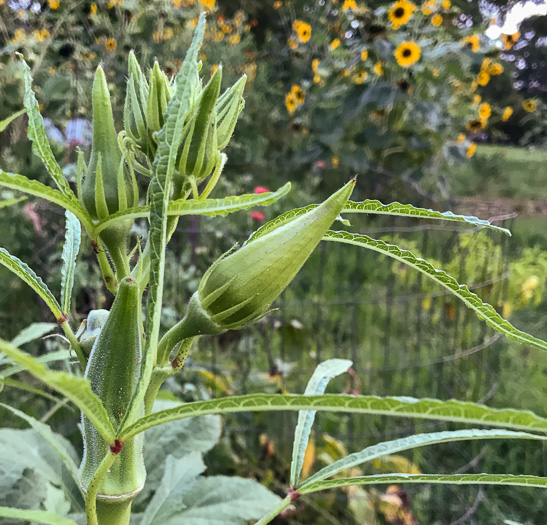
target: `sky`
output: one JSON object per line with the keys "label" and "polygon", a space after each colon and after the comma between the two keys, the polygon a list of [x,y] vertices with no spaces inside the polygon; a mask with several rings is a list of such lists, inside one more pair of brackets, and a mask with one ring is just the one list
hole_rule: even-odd
{"label": "sky", "polygon": [[508,14],[502,28],[496,25],[489,27],[485,34],[492,39],[498,39],[502,33],[507,34],[512,34],[518,32],[518,24],[525,18],[535,15],[547,15],[547,4],[543,4],[537,5],[532,2],[518,3]]}

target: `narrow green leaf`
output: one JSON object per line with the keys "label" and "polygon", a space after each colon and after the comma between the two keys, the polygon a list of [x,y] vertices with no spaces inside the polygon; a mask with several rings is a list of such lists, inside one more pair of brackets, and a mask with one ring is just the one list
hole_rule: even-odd
{"label": "narrow green leaf", "polygon": [[59,440],[49,425],[45,424],[17,409],[5,404],[0,403],[1,406],[10,411],[15,415],[24,420],[43,438],[60,458],[63,464],[67,469],[77,486],[81,489],[78,474],[78,468],[70,456],[65,452],[64,445]]}
{"label": "narrow green leaf", "polygon": [[11,122],[26,112],[26,108],[21,110],[8,117],[0,122],[0,132],[3,132],[8,126]]}
{"label": "narrow green leaf", "polygon": [[20,364],[33,375],[72,401],[89,419],[107,443],[113,443],[115,435],[114,430],[105,409],[100,400],[92,391],[88,380],[65,372],[52,371],[34,358],[0,339],[0,351]]}
{"label": "narrow green leaf", "polygon": [[52,395],[37,388],[26,384],[20,381],[1,376],[0,374],[0,392],[2,391],[4,386],[26,391],[40,396],[50,400],[54,402],[60,402],[61,400]]}
{"label": "narrow green leaf", "polygon": [[47,511],[37,510],[19,509],[7,507],[0,507],[0,517],[20,519],[30,521],[33,523],[37,523],[51,525],[79,525],[74,521],[72,520]]}
{"label": "narrow green leaf", "polygon": [[198,55],[204,34],[205,15],[201,14],[196,28],[193,40],[175,80],[176,91],[168,103],[164,125],[157,135],[158,147],[153,166],[153,176],[149,188],[150,204],[150,225],[148,245],[150,249],[150,266],[147,305],[146,336],[141,374],[136,393],[121,423],[122,429],[128,421],[132,421],[141,407],[156,361],[157,344],[159,336],[164,281],[165,249],[167,242],[167,220],[168,203],[178,150],[183,138],[183,123],[200,89]]}
{"label": "narrow green leaf", "polygon": [[[293,446],[293,451],[291,464],[290,483],[291,486],[296,486],[301,472],[305,454],[311,430],[316,414],[316,410],[299,411]],[[330,359],[319,364],[316,368],[305,390],[305,395],[319,395],[323,394],[330,379],[345,372],[351,367],[352,363],[350,360],[340,359]]]}
{"label": "narrow green leaf", "polygon": [[70,308],[70,304],[74,279],[74,274],[76,265],[76,261],[80,246],[81,238],[81,229],[80,222],[74,214],[67,210],[65,213],[66,217],[66,221],[65,242],[63,247],[62,258],[63,263],[62,267],[61,296],[61,301],[62,311],[68,315]]}
{"label": "narrow green leaf", "polygon": [[383,204],[377,200],[366,200],[362,202],[355,202],[349,201],[341,213],[362,213],[383,214],[395,216],[406,216],[416,218],[462,222],[468,223],[472,225],[494,229],[511,236],[511,232],[505,228],[493,225],[490,221],[471,216],[457,215],[450,211],[444,212],[440,212],[429,209],[415,207],[409,204],[402,204],[398,202],[394,202],[389,204]]}
{"label": "narrow green leaf", "polygon": [[302,495],[329,489],[358,485],[395,484],[415,483],[434,484],[450,484],[465,485],[469,484],[490,485],[503,485],[547,488],[547,478],[533,476],[504,474],[500,475],[492,474],[465,474],[447,475],[425,474],[383,474],[372,476],[363,476],[320,481],[309,485],[299,493]]}
{"label": "narrow green leaf", "polygon": [[51,311],[57,320],[61,320],[62,316],[61,308],[57,301],[45,283],[36,274],[29,266],[16,257],[11,255],[6,249],[0,247],[0,263],[30,286],[44,301]]}
{"label": "narrow green leaf", "polygon": [[20,197],[18,198],[13,198],[0,201],[0,209],[7,207],[9,207],[25,200],[26,200],[26,197]]}
{"label": "narrow green leaf", "polygon": [[22,330],[11,342],[12,346],[18,347],[29,342],[42,337],[46,334],[50,332],[58,326],[56,323],[33,323]]}
{"label": "narrow green leaf", "polygon": [[[230,196],[220,199],[189,200],[181,199],[169,202],[167,212],[167,216],[197,215],[216,216],[225,216],[231,213],[242,210],[246,210],[254,206],[266,206],[270,205],[278,200],[289,192],[291,185],[288,183],[275,192],[256,194],[247,194],[236,196]],[[111,225],[129,219],[134,219],[142,217],[148,217],[150,214],[150,206],[141,206],[132,208],[112,214],[97,224],[94,231],[98,233]]]}
{"label": "narrow green leaf", "polygon": [[61,192],[43,184],[35,180],[29,180],[26,176],[6,172],[0,169],[0,187],[5,187],[39,197],[58,205],[75,214],[87,230],[91,232],[94,226],[92,221],[88,214],[74,195],[66,195]]}
{"label": "narrow green leaf", "polygon": [[521,430],[547,433],[547,418],[543,418],[531,412],[511,409],[495,409],[482,405],[454,400],[444,401],[433,399],[418,399],[410,397],[389,397],[325,394],[318,396],[267,394],[251,394],[189,403],[170,409],[157,412],[140,419],[120,433],[119,439],[126,440],[147,429],[171,421],[209,414],[219,414],[245,412],[289,411],[302,410],[315,410],[392,416],[451,421],[468,424],[476,424]]}
{"label": "narrow green leaf", "polygon": [[509,338],[522,344],[528,344],[543,350],[547,350],[547,342],[519,330],[506,320],[502,318],[490,304],[484,302],[475,294],[469,291],[468,286],[460,284],[452,277],[441,270],[434,268],[429,262],[413,255],[410,251],[401,249],[395,245],[387,244],[382,241],[373,239],[365,235],[354,234],[346,232],[338,232],[328,231],[323,240],[340,242],[368,248],[393,258],[416,269],[448,290],[464,302],[469,308],[473,310],[479,319],[485,321],[487,325]]}
{"label": "narrow green leaf", "polygon": [[447,431],[419,434],[390,441],[379,443],[347,456],[327,466],[302,482],[299,488],[303,488],[311,484],[331,477],[341,472],[385,455],[433,444],[466,440],[491,439],[520,439],[547,440],[547,436],[498,429],[496,430],[470,429],[468,430]]}
{"label": "narrow green leaf", "polygon": [[39,105],[32,88],[32,80],[30,68],[21,55],[19,55],[22,64],[25,93],[24,94],[24,103],[29,122],[27,132],[29,138],[32,142],[32,147],[33,151],[42,161],[48,172],[64,195],[75,197],[63,173],[54,156],[47,138],[42,117],[39,110]]}
{"label": "narrow green leaf", "polygon": [[[60,361],[65,361],[70,359],[71,355],[69,350],[58,350],[58,351],[50,353],[34,358],[37,361],[42,364],[51,362]],[[5,378],[25,370],[25,367],[18,364],[2,370],[2,374]],[[10,344],[13,346],[17,346],[12,341]]]}

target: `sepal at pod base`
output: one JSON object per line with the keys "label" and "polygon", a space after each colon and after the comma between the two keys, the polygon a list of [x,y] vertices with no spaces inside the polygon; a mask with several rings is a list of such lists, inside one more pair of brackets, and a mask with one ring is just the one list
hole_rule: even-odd
{"label": "sepal at pod base", "polygon": [[101,219],[118,211],[135,206],[138,202],[138,190],[134,174],[126,169],[119,146],[115,129],[109,91],[103,69],[99,66],[96,71],[92,92],[93,120],[93,136],[91,154],[86,175],[82,185],[81,202],[94,220]]}
{"label": "sepal at pod base", "polygon": [[265,314],[270,306],[293,279],[339,214],[349,198],[356,182],[352,180],[320,205],[312,210],[247,243],[240,249],[217,260],[209,269],[201,280],[199,287],[190,300],[185,318],[180,323],[177,333],[181,340],[202,334],[218,334],[231,329],[240,329],[257,321]]}
{"label": "sepal at pod base", "polygon": [[142,152],[147,153],[151,137],[150,138],[146,122],[147,101],[149,94],[149,85],[140,67],[133,51],[130,51],[128,61],[128,78],[124,108],[124,128],[127,134]]}
{"label": "sepal at pod base", "polygon": [[[124,278],[120,283],[118,293],[107,320],[92,347],[84,377],[88,379],[94,393],[101,399],[114,429],[118,429],[135,391],[139,376],[142,356],[141,309],[141,294],[137,282],[130,278]],[[142,489],[146,476],[143,455],[143,439],[142,434],[125,443],[116,460],[99,486],[98,498],[124,497],[131,498]],[[86,489],[100,463],[108,452],[111,444],[105,441],[85,416],[82,415],[84,453],[79,474],[82,487]],[[139,415],[144,415],[144,404],[142,410]]]}

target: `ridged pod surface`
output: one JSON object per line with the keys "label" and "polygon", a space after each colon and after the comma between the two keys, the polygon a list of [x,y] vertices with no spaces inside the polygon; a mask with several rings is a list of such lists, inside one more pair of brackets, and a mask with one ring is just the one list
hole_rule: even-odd
{"label": "ridged pod surface", "polygon": [[[133,395],[139,377],[142,354],[141,311],[141,295],[137,283],[129,277],[120,282],[118,293],[108,318],[95,342],[91,351],[84,376],[89,380],[93,391],[101,400],[105,407],[113,427],[117,430]],[[99,498],[107,498],[135,495],[142,487],[146,478],[143,456],[143,439],[141,435],[124,444],[119,456],[99,487]],[[84,454],[80,470],[80,480],[83,487],[87,487],[101,461],[109,451],[111,444],[106,443],[86,417],[82,416],[84,445]]]}

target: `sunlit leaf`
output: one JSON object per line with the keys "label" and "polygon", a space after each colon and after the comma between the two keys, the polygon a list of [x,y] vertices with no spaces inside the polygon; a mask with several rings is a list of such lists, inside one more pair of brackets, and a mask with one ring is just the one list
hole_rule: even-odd
{"label": "sunlit leaf", "polygon": [[72,520],[47,511],[37,510],[19,509],[7,507],[0,507],[0,517],[11,518],[31,521],[32,523],[36,523],[52,525],[79,525],[74,521]]}
{"label": "sunlit leaf", "polygon": [[0,132],[3,132],[8,126],[11,122],[26,112],[26,109],[23,109],[19,111],[6,118],[1,121],[0,122]]}
{"label": "sunlit leaf", "polygon": [[81,235],[81,230],[80,223],[74,214],[67,210],[65,213],[66,218],[65,239],[62,255],[62,269],[61,273],[62,277],[61,286],[61,302],[62,310],[65,314],[69,314],[72,291],[74,282],[74,274],[76,265],[76,261],[80,247]]}

